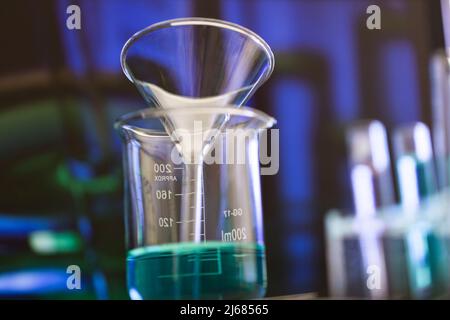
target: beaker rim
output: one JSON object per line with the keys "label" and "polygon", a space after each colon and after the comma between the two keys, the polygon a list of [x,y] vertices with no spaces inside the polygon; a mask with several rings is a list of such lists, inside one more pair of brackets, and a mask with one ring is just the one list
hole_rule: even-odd
{"label": "beaker rim", "polygon": [[[215,107],[193,107],[185,108],[181,107],[169,108],[158,108],[156,107],[143,109],[131,112],[121,116],[114,122],[114,128],[119,130],[125,127],[137,127],[129,123],[136,120],[164,118],[168,116],[179,116],[185,114],[192,116],[194,114],[202,115],[209,114],[215,115],[219,114],[231,116],[238,116],[252,118],[262,123],[259,129],[268,129],[277,123],[276,119],[259,110],[248,107],[242,107],[238,108],[235,106],[229,105],[231,106]],[[158,136],[162,136],[161,131],[145,129],[147,133],[151,132]]]}
{"label": "beaker rim", "polygon": [[242,34],[250,38],[260,46],[268,57],[268,62],[269,66],[262,76],[252,86],[256,85],[253,90],[260,86],[269,78],[273,71],[275,62],[274,55],[270,47],[264,39],[254,32],[249,29],[238,24],[218,19],[199,17],[186,17],[182,18],[179,18],[162,21],[151,25],[133,34],[125,43],[121,51],[120,58],[121,67],[124,73],[129,80],[134,83],[134,77],[129,73],[126,61],[127,53],[128,49],[139,39],[143,36],[150,33],[161,29],[179,26],[188,26],[199,25],[216,27],[231,30]]}

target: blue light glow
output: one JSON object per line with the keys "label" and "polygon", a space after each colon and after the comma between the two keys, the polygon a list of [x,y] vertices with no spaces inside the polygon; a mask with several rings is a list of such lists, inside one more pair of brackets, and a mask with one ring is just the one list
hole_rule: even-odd
{"label": "blue light glow", "polygon": [[[95,1],[85,0],[80,0],[82,30],[78,31],[66,29],[66,8],[72,3],[68,0],[58,1],[59,18],[65,47],[67,61],[73,71],[78,74],[82,74],[86,71],[87,65],[86,57],[83,52],[88,53],[92,60],[93,66],[97,71],[120,73],[120,53],[123,45],[134,33],[154,23],[179,17],[190,16],[191,8],[191,1],[183,0],[154,0],[150,1],[142,0],[134,0],[132,5],[126,1],[118,0],[99,0]],[[87,43],[83,44],[80,34],[84,30],[90,30],[83,35],[87,37]]]}
{"label": "blue light glow", "polygon": [[420,105],[421,101],[418,80],[417,62],[414,49],[412,45],[408,40],[392,42],[382,46],[379,65],[382,66],[379,77],[383,95],[386,96],[386,101],[381,101],[386,115],[395,123],[401,123],[417,121],[420,117]]}
{"label": "blue light glow", "polygon": [[20,217],[16,216],[8,215],[0,215],[0,239],[3,235],[4,237],[11,236],[28,236],[31,232],[35,231],[44,230],[59,230],[68,225],[64,221],[55,219],[40,218],[25,216]]}
{"label": "blue light glow", "polygon": [[276,105],[275,114],[280,129],[280,169],[278,177],[280,181],[281,195],[283,200],[297,202],[311,199],[314,195],[313,158],[312,131],[314,123],[314,113],[315,99],[314,94],[311,88],[306,82],[290,78],[286,78],[274,84],[273,105]]}
{"label": "blue light glow", "polygon": [[67,290],[66,282],[68,276],[65,270],[61,269],[37,269],[33,270],[17,271],[0,274],[0,295],[10,296],[40,294],[62,291]]}

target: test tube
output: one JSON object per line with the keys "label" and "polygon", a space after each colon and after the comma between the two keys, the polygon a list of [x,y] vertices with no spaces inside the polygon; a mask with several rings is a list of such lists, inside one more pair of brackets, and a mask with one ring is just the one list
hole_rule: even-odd
{"label": "test tube", "polygon": [[449,55],[450,57],[450,0],[441,0],[441,10],[443,25],[445,41],[447,55]]}
{"label": "test tube", "polygon": [[[394,203],[393,186],[390,168],[390,162],[386,131],[382,123],[376,120],[367,120],[358,122],[351,126],[347,132],[347,143],[349,151],[349,163],[355,212],[355,220],[358,227],[356,238],[345,239],[346,262],[352,261],[353,265],[349,264],[346,273],[354,276],[348,279],[350,296],[356,287],[358,289],[357,294],[363,293],[372,299],[388,298],[388,283],[386,265],[382,241],[382,235],[376,215],[379,208]],[[379,285],[375,290],[367,286],[367,276],[374,267],[378,270],[379,280]],[[355,269],[355,254],[357,264]],[[354,250],[355,246],[360,250]],[[354,272],[360,270],[359,274]]]}
{"label": "test tube", "polygon": [[416,213],[421,200],[435,193],[437,189],[433,163],[433,155],[430,132],[427,126],[424,123],[418,122],[397,128],[394,133],[394,148],[396,160],[397,177],[399,185],[401,202],[407,212],[411,214]]}
{"label": "test tube", "polygon": [[449,95],[450,85],[449,77],[450,73],[449,62],[444,50],[440,50],[433,55],[430,62],[431,98],[433,125],[433,142],[437,173],[438,184],[441,189],[446,188],[449,182],[450,148],[450,99]]}
{"label": "test tube", "polygon": [[421,216],[421,202],[426,198],[435,193],[437,189],[433,163],[433,154],[429,129],[425,124],[418,122],[399,127],[395,131],[393,137],[397,179],[399,188],[402,208],[408,222],[404,233],[407,251],[410,297],[419,299],[430,298],[433,292],[433,274],[430,241],[433,237],[433,233],[425,218]]}
{"label": "test tube", "polygon": [[363,217],[374,216],[377,209],[393,204],[395,200],[391,170],[389,153],[386,130],[383,124],[376,120],[364,120],[356,123],[350,127],[347,133],[347,143],[349,151],[349,161],[352,189],[356,215]]}

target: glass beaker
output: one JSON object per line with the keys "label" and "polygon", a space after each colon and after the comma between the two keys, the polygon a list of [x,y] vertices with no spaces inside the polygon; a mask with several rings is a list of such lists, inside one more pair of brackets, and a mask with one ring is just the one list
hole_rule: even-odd
{"label": "glass beaker", "polygon": [[[262,129],[269,128],[275,123],[274,119],[259,111],[247,108],[223,107],[201,107],[197,108],[149,109],[126,115],[117,121],[116,128],[120,129],[124,150],[125,198],[126,202],[127,274],[129,294],[132,299],[215,299],[258,298],[264,295],[266,284],[265,253],[263,237],[262,212],[259,170],[259,134]],[[169,116],[181,118],[187,114],[198,120],[218,116],[228,119],[220,131],[213,133],[207,128],[181,138],[187,139],[200,135],[198,143],[205,143],[201,178],[203,187],[199,193],[184,193],[186,181],[184,171],[188,165],[180,154],[178,135],[172,136],[166,133],[164,123]],[[186,197],[196,197],[202,205],[199,214],[186,216],[182,207]]]}

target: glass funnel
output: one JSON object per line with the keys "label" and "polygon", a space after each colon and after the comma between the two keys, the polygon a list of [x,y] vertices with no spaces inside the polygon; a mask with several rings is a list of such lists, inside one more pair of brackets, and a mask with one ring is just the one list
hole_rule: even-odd
{"label": "glass funnel", "polygon": [[274,67],[274,59],[272,51],[265,41],[253,32],[241,26],[220,20],[201,18],[183,18],[166,21],[152,25],[138,32],[127,41],[122,50],[121,57],[121,62],[124,73],[137,87],[145,100],[159,107],[219,106],[234,105],[238,107],[245,103],[259,86],[270,76]]}

